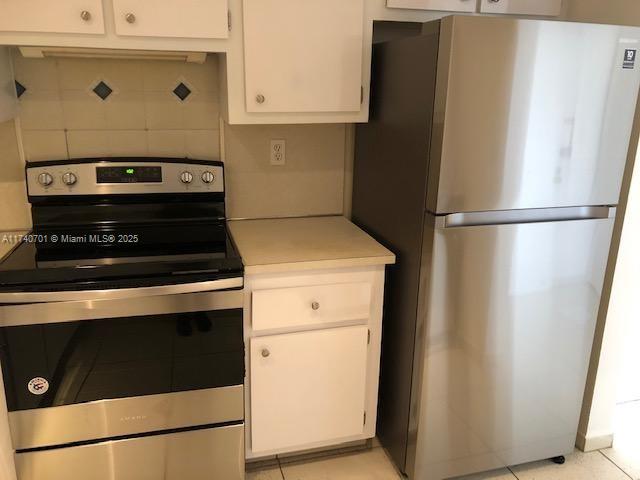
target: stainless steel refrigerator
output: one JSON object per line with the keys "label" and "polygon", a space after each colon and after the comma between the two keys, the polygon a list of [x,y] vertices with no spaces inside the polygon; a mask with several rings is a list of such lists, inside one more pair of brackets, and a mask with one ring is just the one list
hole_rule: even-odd
{"label": "stainless steel refrigerator", "polygon": [[383,329],[383,347],[378,435],[401,470],[416,480],[437,480],[566,454],[573,451],[616,212],[629,145],[640,80],[640,30],[635,28],[493,17],[455,16],[423,25],[421,35],[381,43],[374,48],[371,122],[357,128],[353,199],[353,219],[397,254],[398,263],[389,270]]}

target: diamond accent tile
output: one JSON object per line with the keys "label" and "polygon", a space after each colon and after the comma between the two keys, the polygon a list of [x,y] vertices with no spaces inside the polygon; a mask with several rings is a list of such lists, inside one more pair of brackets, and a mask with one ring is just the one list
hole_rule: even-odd
{"label": "diamond accent tile", "polygon": [[15,86],[17,97],[18,98],[19,98],[26,92],[27,88],[19,82],[17,81],[15,81]]}
{"label": "diamond accent tile", "polygon": [[105,100],[112,94],[113,90],[113,89],[108,86],[104,81],[100,81],[93,89],[93,92],[99,97],[103,100]]}
{"label": "diamond accent tile", "polygon": [[182,101],[186,100],[186,99],[192,92],[184,83],[180,82],[173,91],[174,94]]}

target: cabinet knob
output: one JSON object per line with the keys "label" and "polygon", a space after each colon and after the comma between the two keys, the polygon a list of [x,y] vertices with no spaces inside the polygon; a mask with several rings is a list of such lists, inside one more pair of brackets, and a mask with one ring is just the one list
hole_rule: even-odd
{"label": "cabinet knob", "polygon": [[263,104],[265,101],[266,100],[264,95],[260,94],[259,93],[256,97],[256,102],[259,104]]}
{"label": "cabinet knob", "polygon": [[136,22],[136,16],[132,13],[128,13],[125,15],[125,19],[128,23],[132,24]]}
{"label": "cabinet knob", "polygon": [[81,19],[84,21],[90,21],[92,16],[90,12],[86,10],[83,10],[80,15]]}
{"label": "cabinet knob", "polygon": [[262,349],[261,353],[262,357],[266,358],[270,356],[270,352],[269,350],[265,348],[266,349]]}
{"label": "cabinet knob", "polygon": [[501,1],[499,0],[488,0],[490,4],[491,3],[498,3]]}
{"label": "cabinet knob", "polygon": [[311,305],[312,309],[315,311],[319,310],[320,306],[319,302],[314,301]]}

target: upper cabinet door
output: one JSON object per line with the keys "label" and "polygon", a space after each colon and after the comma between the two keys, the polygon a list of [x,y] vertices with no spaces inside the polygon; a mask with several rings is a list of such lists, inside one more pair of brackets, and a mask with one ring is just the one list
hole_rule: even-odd
{"label": "upper cabinet door", "polygon": [[417,9],[422,10],[450,11],[463,12],[476,12],[476,0],[387,0],[387,7],[392,8]]}
{"label": "upper cabinet door", "polygon": [[227,38],[229,33],[228,20],[228,0],[113,0],[116,32],[118,35],[160,37],[201,38]]}
{"label": "upper cabinet door", "polygon": [[245,75],[246,79],[246,106],[248,112],[357,112],[361,110],[362,88],[363,25],[364,4],[362,0],[244,0]]}
{"label": "upper cabinet door", "polygon": [[484,13],[505,14],[537,15],[548,16],[557,16],[561,14],[562,0],[482,0],[480,11]]}
{"label": "upper cabinet door", "polygon": [[50,0],[0,0],[0,31],[23,32],[79,33],[86,34],[101,34],[105,32],[102,4],[102,0],[58,0],[54,2]]}

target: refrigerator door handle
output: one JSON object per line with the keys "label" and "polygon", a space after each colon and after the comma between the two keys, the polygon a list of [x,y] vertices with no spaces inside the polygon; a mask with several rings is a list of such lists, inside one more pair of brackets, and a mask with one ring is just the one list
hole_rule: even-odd
{"label": "refrigerator door handle", "polygon": [[616,212],[616,207],[610,206],[585,206],[581,207],[571,207],[493,211],[456,213],[436,217],[436,228],[447,228],[517,224],[548,222],[615,218]]}

